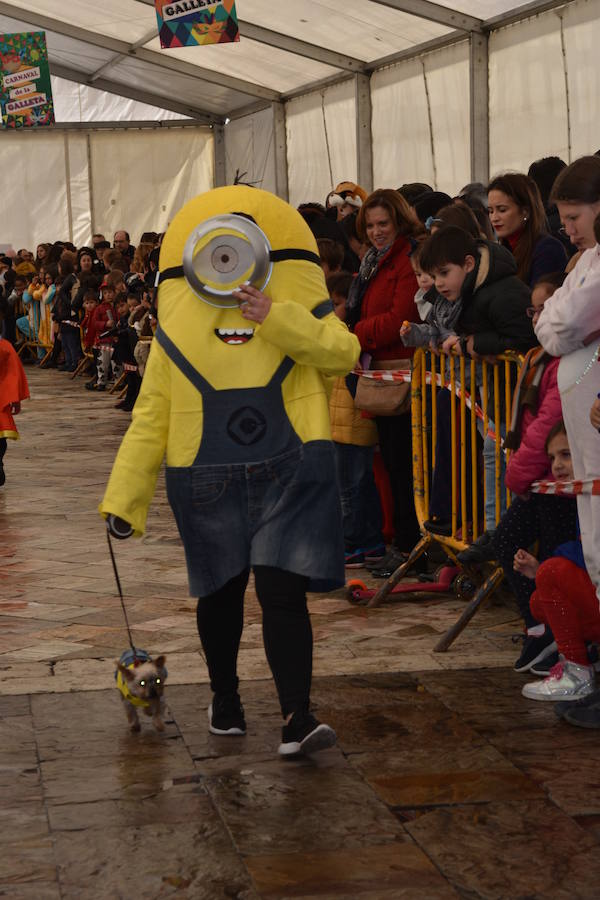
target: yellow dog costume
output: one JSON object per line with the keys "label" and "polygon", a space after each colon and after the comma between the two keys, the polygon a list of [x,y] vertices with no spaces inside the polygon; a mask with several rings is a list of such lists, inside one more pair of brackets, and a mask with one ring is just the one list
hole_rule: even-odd
{"label": "yellow dog costume", "polygon": [[[272,194],[244,186],[215,189],[189,202],[172,221],[161,247],[157,329],[131,425],[122,443],[99,511],[129,522],[135,534],[142,535],[161,463],[166,453],[167,491],[185,547],[191,595],[210,595],[239,572],[254,565],[274,566],[310,578],[311,590],[330,590],[344,583],[342,527],[328,408],[326,377],[346,374],[356,365],[360,351],[359,342],[333,313],[313,236],[300,214]],[[259,326],[243,318],[237,302],[219,297],[251,279],[273,302],[266,319]],[[255,249],[263,238],[267,260],[253,265],[261,248]]]}

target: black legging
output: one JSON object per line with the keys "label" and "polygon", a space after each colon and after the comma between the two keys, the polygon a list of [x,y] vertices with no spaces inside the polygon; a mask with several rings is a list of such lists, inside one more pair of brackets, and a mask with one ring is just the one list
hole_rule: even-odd
{"label": "black legging", "polygon": [[412,434],[411,415],[407,413],[402,415],[376,418],[381,455],[389,476],[394,508],[393,512],[394,544],[401,551],[410,552],[418,542],[421,535],[415,509],[413,479]]}
{"label": "black legging", "polygon": [[530,611],[530,599],[535,587],[535,582],[514,571],[514,555],[519,548],[529,550],[537,540],[538,543],[537,559],[541,562],[551,557],[558,545],[577,539],[577,511],[576,500],[571,497],[558,497],[554,495],[533,494],[526,500],[516,497],[502,518],[495,533],[494,542],[499,561],[504,571],[505,578],[515,595],[520,613],[528,629],[538,624]]}
{"label": "black legging", "polygon": [[5,438],[0,438],[0,464],[1,466],[7,447],[7,439]]}
{"label": "black legging", "polygon": [[[306,601],[308,578],[273,567],[254,566],[256,590],[263,614],[263,637],[266,655],[273,675],[284,718],[296,711],[307,711],[309,707],[312,672],[312,629]],[[211,689],[217,694],[227,694],[237,691],[239,681],[237,675],[237,658],[243,627],[244,596],[250,572],[246,569],[213,594],[199,599],[197,609],[197,625],[210,676]]]}

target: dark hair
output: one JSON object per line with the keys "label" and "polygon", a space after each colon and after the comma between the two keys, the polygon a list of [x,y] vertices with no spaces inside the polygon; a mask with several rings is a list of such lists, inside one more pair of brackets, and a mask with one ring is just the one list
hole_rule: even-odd
{"label": "dark hair", "polygon": [[15,284],[21,281],[25,283],[25,284],[29,284],[30,280],[30,276],[23,274],[16,274],[14,281]]}
{"label": "dark hair", "polygon": [[433,192],[433,188],[429,184],[416,182],[414,183],[406,183],[397,189],[397,191],[411,206],[415,200],[422,195],[429,192]]}
{"label": "dark hair", "polygon": [[553,205],[558,202],[568,202],[593,204],[600,201],[600,159],[596,156],[584,156],[570,164],[559,174],[554,183],[550,197],[550,201]]}
{"label": "dark hair", "polygon": [[539,278],[532,287],[532,290],[541,285],[549,285],[557,289],[562,286],[568,274],[563,271],[556,271],[544,275]]}
{"label": "dark hair", "polygon": [[528,172],[528,176],[532,178],[537,185],[545,208],[547,208],[551,205],[549,200],[553,185],[557,177],[567,166],[563,160],[556,156],[550,156],[534,161],[530,166]]}
{"label": "dark hair", "polygon": [[548,452],[549,445],[553,439],[557,436],[561,434],[567,434],[565,425],[562,419],[552,427],[547,436],[545,443],[545,450],[547,454]]}
{"label": "dark hair", "polygon": [[0,256],[0,263],[1,263],[7,266],[11,269],[13,268],[13,261],[11,257],[6,256],[2,256],[1,258]]}
{"label": "dark hair", "polygon": [[329,269],[340,269],[342,265],[344,257],[344,247],[334,240],[327,238],[319,238],[317,241],[318,250],[321,261],[328,265]]}
{"label": "dark hair", "polygon": [[93,300],[98,303],[99,299],[99,296],[97,291],[94,288],[90,287],[84,292],[83,301],[89,300]]}
{"label": "dark hair", "polygon": [[158,233],[149,231],[143,233],[140,239],[140,244],[149,243],[155,246],[157,242],[158,238]]}
{"label": "dark hair", "polygon": [[444,208],[452,203],[452,199],[447,193],[436,191],[432,191],[426,193],[414,201],[413,205],[417,215],[421,222],[426,223],[430,218],[434,218],[438,213],[440,209]]}
{"label": "dark hair", "polygon": [[358,211],[356,211],[343,218],[339,223],[342,230],[348,239],[353,239],[361,242],[361,240],[357,233],[356,224],[358,215]]}
{"label": "dark hair", "polygon": [[117,285],[124,284],[125,282],[123,274],[119,269],[113,268],[112,272],[109,272],[105,279],[105,284],[114,290],[116,290]]}
{"label": "dark hair", "polygon": [[477,221],[480,232],[489,242],[496,242],[496,236],[490,222],[487,206],[483,206],[479,199],[474,194],[466,194],[456,198],[453,205],[466,207],[470,210]]}
{"label": "dark hair", "polygon": [[347,298],[352,284],[354,280],[352,273],[346,271],[342,271],[331,275],[326,279],[327,286],[330,296],[334,294],[338,294],[343,297]]}
{"label": "dark hair", "polygon": [[60,275],[63,279],[75,272],[75,265],[73,257],[70,251],[64,251],[58,263],[58,270]]}
{"label": "dark hair", "polygon": [[426,272],[431,273],[445,265],[452,264],[463,265],[467,256],[472,256],[476,261],[479,255],[476,241],[463,229],[452,225],[448,225],[438,231],[425,242],[420,257],[421,268]]}
{"label": "dark hair", "polygon": [[105,240],[96,243],[95,247],[96,251],[99,249],[103,249],[107,250],[111,248],[111,245],[109,241]]}
{"label": "dark hair", "polygon": [[441,208],[437,213],[431,223],[432,227],[435,225],[446,226],[453,225],[462,229],[469,233],[474,240],[480,240],[482,236],[477,220],[471,210],[466,205],[454,203]]}
{"label": "dark hair", "polygon": [[130,242],[130,236],[128,232],[123,229],[118,229],[114,234],[113,239],[113,243],[117,233],[121,233],[121,232],[125,235],[125,239],[129,242]]}
{"label": "dark hair", "polygon": [[[517,267],[517,275],[523,281],[528,283],[529,275],[534,248],[541,235],[547,233],[547,223],[545,209],[537,185],[530,177],[520,173],[507,173],[492,180],[488,186],[488,194],[494,190],[500,191],[510,198],[513,202],[525,212],[522,231],[515,246],[513,251]],[[501,241],[506,247],[509,243]]]}
{"label": "dark hair", "polygon": [[364,243],[369,243],[366,232],[366,214],[368,210],[378,207],[383,207],[388,213],[394,225],[398,236],[414,237],[425,232],[424,229],[413,210],[403,196],[393,189],[379,189],[371,193],[359,211],[356,224],[356,228],[359,239]]}

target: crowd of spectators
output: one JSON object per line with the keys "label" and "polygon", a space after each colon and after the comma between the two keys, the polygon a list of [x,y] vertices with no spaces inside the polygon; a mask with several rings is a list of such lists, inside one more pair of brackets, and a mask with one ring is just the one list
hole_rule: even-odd
{"label": "crowd of spectators", "polygon": [[[591,495],[569,498],[531,493],[531,485],[540,479],[585,480],[600,478],[600,368],[598,358],[600,323],[600,157],[588,155],[568,166],[556,156],[535,161],[527,174],[509,173],[494,178],[488,186],[472,182],[451,196],[420,182],[368,193],[353,182],[342,182],[323,201],[304,202],[298,209],[314,235],[335,312],[358,337],[362,350],[360,370],[409,368],[416,346],[474,359],[477,365],[510,350],[525,355],[513,406],[505,447],[513,452],[501,472],[501,498],[512,490],[513,502],[498,518],[493,502],[481,510],[485,533],[458,558],[469,568],[498,559],[514,594],[524,623],[523,648],[514,670],[544,677],[523,687],[523,695],[537,700],[578,701],[579,706],[562,710],[570,722],[600,727],[600,693],[595,691],[596,642],[600,641],[600,499]],[[118,407],[130,411],[135,403],[156,321],[153,290],[162,236],[147,232],[134,247],[126,230],[116,231],[111,245],[102,233],[93,235],[91,245],[78,248],[67,242],[47,243],[0,258],[2,335],[40,365],[72,373],[87,366],[92,374],[85,388],[100,393],[119,378],[128,388]],[[375,577],[388,577],[408,556],[421,536],[413,495],[411,412],[407,405],[388,415],[370,413],[357,403],[357,375],[337,379],[331,397],[332,434],[336,449],[347,568],[368,567]],[[427,531],[451,536],[451,396],[443,385],[436,394],[437,438]],[[488,499],[496,496],[497,461],[494,441],[482,433],[468,471],[480,471]],[[424,556],[416,568],[428,566]]]}
{"label": "crowd of spectators", "polygon": [[87,389],[103,393],[111,383],[119,382],[126,391],[116,406],[131,413],[138,393],[150,344],[156,325],[156,309],[154,303],[154,284],[158,263],[161,234],[144,232],[137,247],[132,244],[127,230],[115,232],[112,245],[101,233],[94,234],[90,245],[77,248],[69,242],[40,243],[35,253],[24,248],[0,258],[0,311],[2,322],[2,336],[16,346],[24,362],[36,360],[41,368],[56,368],[64,372],[88,371],[92,377],[84,383]]}

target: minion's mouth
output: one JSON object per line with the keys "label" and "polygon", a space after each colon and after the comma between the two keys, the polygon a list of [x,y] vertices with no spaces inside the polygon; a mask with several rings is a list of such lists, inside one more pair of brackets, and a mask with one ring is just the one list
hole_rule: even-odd
{"label": "minion's mouth", "polygon": [[215,334],[220,340],[229,345],[241,345],[250,341],[254,335],[254,328],[245,328],[243,329],[215,329]]}

